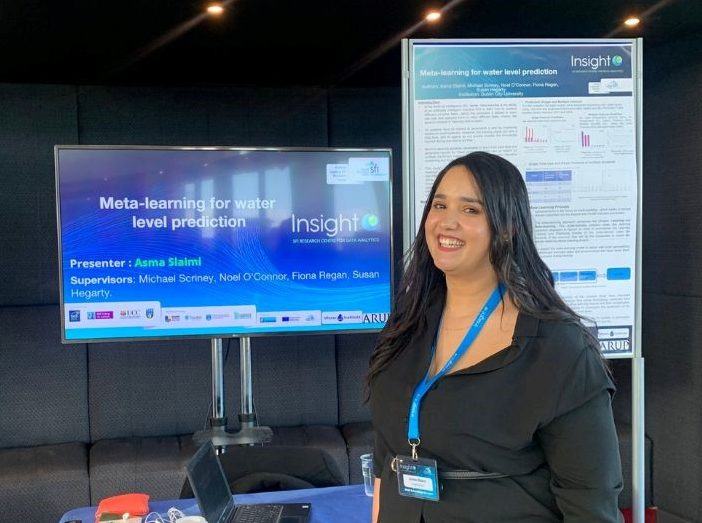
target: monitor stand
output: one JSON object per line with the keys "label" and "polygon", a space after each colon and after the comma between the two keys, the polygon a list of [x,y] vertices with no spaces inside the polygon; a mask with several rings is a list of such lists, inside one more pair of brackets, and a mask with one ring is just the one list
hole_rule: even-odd
{"label": "monitor stand", "polygon": [[192,438],[198,447],[210,440],[219,451],[229,445],[251,445],[267,443],[271,441],[273,433],[270,427],[262,426],[257,426],[256,414],[253,410],[253,398],[251,364],[251,341],[249,336],[239,338],[240,344],[241,405],[239,417],[241,429],[234,433],[226,431],[227,419],[224,413],[224,389],[222,351],[222,338],[215,338],[211,340],[212,354],[212,412],[210,418],[210,429],[196,432]]}

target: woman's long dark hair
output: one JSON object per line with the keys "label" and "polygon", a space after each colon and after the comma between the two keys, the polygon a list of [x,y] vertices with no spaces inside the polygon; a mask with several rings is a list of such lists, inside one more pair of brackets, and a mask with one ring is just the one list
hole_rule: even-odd
{"label": "woman's long dark hair", "polygon": [[581,322],[582,318],[564,302],[555,290],[552,273],[538,254],[533,239],[531,216],[526,186],[518,169],[510,162],[499,156],[484,152],[474,152],[450,162],[439,174],[433,185],[424,209],[418,233],[410,250],[408,263],[395,298],[395,304],[371,357],[367,385],[406,347],[415,336],[427,328],[427,309],[437,300],[444,301],[446,292],[445,276],[434,264],[426,244],[425,223],[437,188],[448,170],[457,166],[463,166],[471,172],[482,195],[483,204],[491,232],[489,258],[496,273],[516,307],[521,311],[540,319],[565,321],[579,325],[588,343],[595,350],[599,344],[592,334]]}

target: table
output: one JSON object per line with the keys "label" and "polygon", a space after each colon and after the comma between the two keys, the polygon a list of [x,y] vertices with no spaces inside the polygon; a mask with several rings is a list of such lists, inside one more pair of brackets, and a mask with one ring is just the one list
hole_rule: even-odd
{"label": "table", "polygon": [[[237,504],[280,503],[311,503],[310,523],[370,523],[372,504],[372,498],[365,495],[363,485],[346,486],[262,493],[235,495],[234,499]],[[199,507],[194,499],[181,499],[166,501],[150,501],[149,506],[152,511],[158,512],[165,516],[168,509],[172,507],[176,507],[187,515],[200,515]],[[94,523],[96,507],[87,507],[72,510],[64,514],[60,521],[62,523],[72,520],[78,520],[84,523]]]}

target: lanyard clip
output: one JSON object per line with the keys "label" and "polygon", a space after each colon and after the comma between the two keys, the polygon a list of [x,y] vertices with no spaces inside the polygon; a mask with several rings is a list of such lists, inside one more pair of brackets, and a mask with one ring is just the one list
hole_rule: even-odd
{"label": "lanyard clip", "polygon": [[419,446],[421,442],[421,438],[418,438],[414,439],[409,439],[408,442],[411,448],[411,456],[412,460],[417,461],[418,459],[417,447]]}

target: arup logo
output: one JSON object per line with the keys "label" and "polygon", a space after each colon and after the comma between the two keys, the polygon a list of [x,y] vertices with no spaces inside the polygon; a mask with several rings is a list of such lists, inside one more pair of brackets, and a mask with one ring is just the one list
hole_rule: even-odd
{"label": "arup logo", "polygon": [[364,313],[362,319],[362,323],[385,323],[388,319],[390,313]]}
{"label": "arup logo", "polygon": [[615,55],[612,59],[612,61],[613,65],[617,66],[621,66],[623,62],[623,58],[621,56],[617,55]]}
{"label": "arup logo", "polygon": [[376,230],[379,225],[379,219],[377,215],[373,214],[365,214],[362,218],[361,222],[363,229],[370,231]]}
{"label": "arup logo", "polygon": [[631,349],[631,345],[629,340],[624,339],[622,340],[599,340],[600,347],[602,352],[607,353],[629,352]]}

